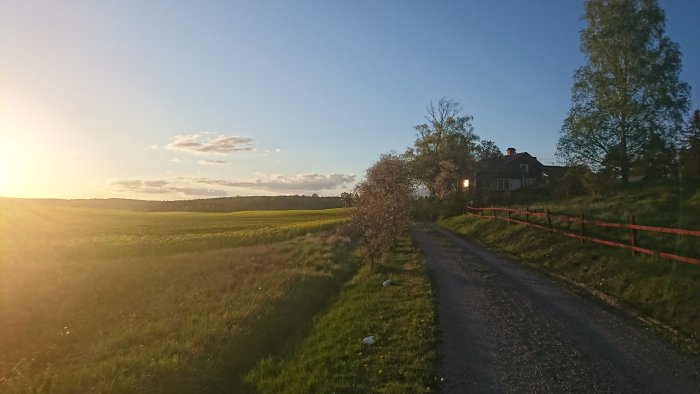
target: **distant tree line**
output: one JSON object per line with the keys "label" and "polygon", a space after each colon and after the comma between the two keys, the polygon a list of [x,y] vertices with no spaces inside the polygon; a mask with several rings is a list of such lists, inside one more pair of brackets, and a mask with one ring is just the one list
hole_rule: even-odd
{"label": "distant tree line", "polygon": [[65,200],[55,199],[29,200],[25,201],[38,201],[59,206],[86,208],[114,209],[147,212],[176,212],[180,211],[197,212],[229,212],[255,210],[312,210],[336,208],[343,207],[344,201],[342,197],[327,197],[296,195],[289,196],[250,196],[215,198],[188,200],[160,201],[135,200],[131,199],[87,199]]}

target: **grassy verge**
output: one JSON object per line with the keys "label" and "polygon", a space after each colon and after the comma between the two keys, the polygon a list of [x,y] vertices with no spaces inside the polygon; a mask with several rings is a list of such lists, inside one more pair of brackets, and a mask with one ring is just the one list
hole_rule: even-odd
{"label": "grassy verge", "polygon": [[[338,299],[327,312],[318,318],[310,334],[284,357],[271,357],[261,361],[246,379],[261,392],[300,392],[415,393],[431,391],[433,369],[436,357],[435,348],[435,318],[432,292],[425,267],[421,263],[419,255],[407,237],[399,242],[390,256],[372,272],[362,271],[346,284]],[[377,342],[373,345],[362,344],[362,338],[374,335]],[[392,280],[390,287],[381,285],[387,279]]]}
{"label": "grassy verge", "polygon": [[700,267],[670,261],[651,256],[638,256],[633,258],[628,251],[590,244],[582,244],[577,240],[570,239],[558,234],[552,234],[518,225],[509,224],[500,220],[458,216],[440,220],[439,224],[447,229],[473,237],[487,246],[506,253],[525,263],[584,285],[593,290],[611,295],[644,315],[669,325],[691,337],[688,344],[693,351],[698,351],[696,343],[700,330]]}

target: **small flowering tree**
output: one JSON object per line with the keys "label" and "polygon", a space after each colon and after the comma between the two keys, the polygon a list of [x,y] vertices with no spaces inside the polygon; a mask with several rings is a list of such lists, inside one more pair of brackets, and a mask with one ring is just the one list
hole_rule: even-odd
{"label": "small flowering tree", "polygon": [[355,192],[357,197],[352,213],[351,220],[358,232],[364,246],[366,258],[372,270],[376,262],[385,254],[395,241],[406,229],[410,221],[410,211],[411,197],[413,193],[414,183],[410,173],[409,166],[405,159],[394,154],[383,154],[366,172],[366,179],[356,187]]}

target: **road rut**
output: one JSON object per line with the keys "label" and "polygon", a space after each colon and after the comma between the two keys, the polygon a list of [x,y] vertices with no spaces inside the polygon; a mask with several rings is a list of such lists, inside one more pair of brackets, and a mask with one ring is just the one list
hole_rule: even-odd
{"label": "road rut", "polygon": [[700,362],[697,357],[685,354],[648,331],[641,323],[580,295],[560,283],[515,262],[487,250],[471,241],[434,226],[427,228],[412,228],[411,234],[433,276],[437,290],[439,342],[438,352],[440,359],[437,375],[443,380],[442,391],[448,393],[495,392],[559,393],[564,392],[609,393],[633,392],[638,393],[700,393]]}

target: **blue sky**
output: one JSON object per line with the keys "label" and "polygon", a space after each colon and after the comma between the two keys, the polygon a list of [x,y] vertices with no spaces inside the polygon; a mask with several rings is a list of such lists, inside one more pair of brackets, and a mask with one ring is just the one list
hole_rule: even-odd
{"label": "blue sky", "polygon": [[[578,47],[583,1],[538,0],[528,1],[295,1],[188,2],[159,1],[2,1],[0,10],[0,196],[77,198],[110,197],[177,199],[217,196],[276,194],[311,194],[334,195],[350,190],[380,153],[405,150],[415,139],[414,125],[422,122],[427,102],[444,96],[460,102],[482,138],[495,141],[502,150],[512,146],[552,164],[561,123],[568,112],[573,72],[586,61]],[[684,56],[682,78],[692,86],[692,108],[700,107],[700,0],[667,0],[659,2],[667,17],[667,36],[679,43]]]}

